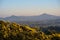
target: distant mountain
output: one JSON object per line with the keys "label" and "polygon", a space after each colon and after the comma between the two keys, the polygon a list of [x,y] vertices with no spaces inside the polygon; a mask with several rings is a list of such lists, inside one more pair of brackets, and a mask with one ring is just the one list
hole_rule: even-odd
{"label": "distant mountain", "polygon": [[36,21],[47,20],[51,20],[60,19],[60,16],[56,16],[48,14],[41,14],[43,15],[31,16],[17,16],[13,15],[9,17],[1,18],[0,19],[0,20],[4,20],[15,21]]}

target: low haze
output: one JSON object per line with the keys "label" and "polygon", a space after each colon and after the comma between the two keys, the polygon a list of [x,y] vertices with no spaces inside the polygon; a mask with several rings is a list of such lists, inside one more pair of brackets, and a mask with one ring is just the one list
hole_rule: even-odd
{"label": "low haze", "polygon": [[0,0],[0,17],[5,17],[13,15],[20,16],[29,16],[40,15],[44,13],[55,15],[60,16],[60,0]]}

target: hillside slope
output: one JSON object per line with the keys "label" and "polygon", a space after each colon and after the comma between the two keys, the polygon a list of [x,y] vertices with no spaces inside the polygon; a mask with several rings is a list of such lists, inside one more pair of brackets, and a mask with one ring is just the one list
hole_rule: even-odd
{"label": "hillside slope", "polygon": [[33,27],[34,28],[27,26],[29,25],[21,25],[14,22],[13,23],[11,22],[0,21],[0,40],[60,40],[60,33],[55,33],[48,31],[47,33],[49,34],[46,34],[37,28]]}

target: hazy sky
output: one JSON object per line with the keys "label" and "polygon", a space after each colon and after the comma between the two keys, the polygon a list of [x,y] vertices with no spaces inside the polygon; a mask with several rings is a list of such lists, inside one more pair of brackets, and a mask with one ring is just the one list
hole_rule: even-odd
{"label": "hazy sky", "polygon": [[59,15],[60,17],[60,0],[0,0],[0,17],[4,17],[13,15],[20,16],[26,16],[39,15],[43,13],[46,13],[54,15]]}

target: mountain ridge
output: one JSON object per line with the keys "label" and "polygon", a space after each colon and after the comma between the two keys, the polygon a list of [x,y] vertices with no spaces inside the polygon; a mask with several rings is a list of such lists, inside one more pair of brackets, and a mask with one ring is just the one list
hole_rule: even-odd
{"label": "mountain ridge", "polygon": [[60,16],[51,15],[49,14],[40,14],[42,15],[30,16],[17,16],[13,15],[9,17],[1,18],[0,19],[0,20],[4,20],[15,21],[36,21],[47,20],[60,19]]}

